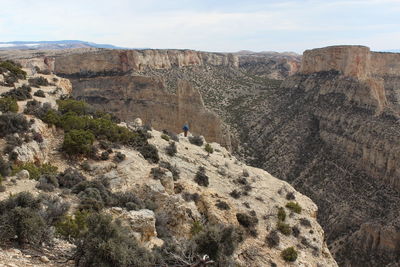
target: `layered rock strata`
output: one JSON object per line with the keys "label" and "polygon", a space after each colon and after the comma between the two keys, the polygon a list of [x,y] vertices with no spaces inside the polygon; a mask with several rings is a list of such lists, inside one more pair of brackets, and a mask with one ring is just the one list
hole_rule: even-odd
{"label": "layered rock strata", "polygon": [[133,122],[135,118],[141,117],[144,124],[148,124],[157,129],[161,130],[165,129],[176,133],[180,132],[184,124],[188,123],[190,127],[190,131],[196,134],[204,135],[208,140],[218,142],[230,149],[231,145],[230,134],[226,131],[222,122],[216,115],[205,108],[200,93],[191,86],[189,82],[182,80],[177,83],[176,93],[171,93],[165,90],[165,86],[162,79],[143,76],[113,76],[79,79],[72,79],[73,89],[73,95],[78,98],[84,100],[100,109],[114,113],[121,119],[128,122]]}
{"label": "layered rock strata", "polygon": [[255,156],[253,163],[292,183],[296,188],[313,199],[320,208],[319,219],[327,233],[328,243],[340,266],[395,266],[399,264],[400,246],[399,240],[400,230],[400,164],[400,131],[398,98],[400,82],[398,74],[400,69],[395,59],[400,55],[370,52],[366,47],[339,46],[307,51],[303,57],[301,72],[285,80],[279,89],[274,90],[264,102],[264,114],[257,118],[250,131],[250,145]]}

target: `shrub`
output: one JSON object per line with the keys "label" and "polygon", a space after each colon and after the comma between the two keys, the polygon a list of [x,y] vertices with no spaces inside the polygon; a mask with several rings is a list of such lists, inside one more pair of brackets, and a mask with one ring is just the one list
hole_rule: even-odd
{"label": "shrub", "polygon": [[89,187],[91,188],[86,188],[85,190],[80,192],[78,195],[80,202],[79,209],[82,210],[87,210],[94,211],[98,212],[104,208],[106,204],[103,199],[100,192],[97,188],[95,188]]}
{"label": "shrub", "polygon": [[114,162],[119,163],[123,161],[124,159],[125,161],[126,155],[120,152],[117,152],[114,157]]}
{"label": "shrub", "polygon": [[100,140],[99,143],[101,149],[108,150],[113,148],[113,147],[112,143],[109,142],[105,140]]}
{"label": "shrub", "polygon": [[72,238],[76,239],[77,238],[82,237],[83,235],[87,230],[87,219],[90,213],[86,211],[77,211],[72,215],[66,215],[63,217],[61,219],[55,226],[56,226],[56,232],[60,235],[69,240]]}
{"label": "shrub", "polygon": [[304,218],[301,218],[300,220],[300,224],[303,226],[308,228],[311,227],[311,223],[308,219]]}
{"label": "shrub", "polygon": [[32,99],[31,91],[32,91],[31,87],[24,85],[22,85],[22,86],[16,89],[13,89],[9,91],[2,94],[3,97],[9,97],[14,99],[18,101],[23,101],[28,99]]}
{"label": "shrub", "polygon": [[246,228],[251,228],[255,227],[258,223],[258,220],[256,216],[251,216],[247,214],[243,213],[237,213],[236,215],[237,221],[238,219],[239,224]]}
{"label": "shrub", "polygon": [[162,131],[164,135],[167,135],[170,140],[172,139],[173,141],[178,142],[179,142],[179,138],[176,133],[171,132],[167,130],[164,130]]}
{"label": "shrub", "polygon": [[298,237],[299,237],[300,233],[300,229],[296,226],[295,226],[293,227],[292,228],[292,232],[293,236]]}
{"label": "shrub", "polygon": [[4,76],[5,86],[9,86],[10,87],[14,86],[14,84],[18,81],[18,77],[12,74],[9,74]]}
{"label": "shrub", "polygon": [[46,241],[50,241],[50,232],[48,231],[48,227],[45,220],[41,215],[41,209],[40,200],[33,197],[29,192],[22,192],[0,202],[0,241],[4,242],[13,240],[15,237],[20,245],[28,243],[35,245],[38,245]]}
{"label": "shrub", "polygon": [[52,125],[56,125],[56,126],[60,125],[61,121],[61,116],[55,110],[51,109],[41,118],[45,123]]}
{"label": "shrub", "polygon": [[294,247],[289,247],[281,252],[281,256],[284,260],[288,262],[293,262],[297,260],[298,254]]}
{"label": "shrub", "polygon": [[138,148],[138,150],[142,155],[145,159],[151,163],[158,163],[159,159],[158,151],[156,147],[154,145],[150,144],[146,144]]}
{"label": "shrub", "polygon": [[91,181],[84,181],[76,185],[72,188],[72,192],[79,195],[78,196],[81,202],[79,208],[81,210],[89,210],[100,211],[104,206],[112,205],[113,201],[113,196],[109,189],[109,185],[108,180],[103,178],[99,178]]}
{"label": "shrub", "polygon": [[167,141],[171,140],[170,139],[170,137],[168,135],[164,134],[163,135],[162,133],[161,138]]}
{"label": "shrub", "polygon": [[70,203],[57,196],[46,194],[41,194],[38,198],[40,202],[42,207],[46,207],[41,209],[40,214],[44,219],[48,225],[53,225],[61,219],[68,211],[70,207]]}
{"label": "shrub", "polygon": [[296,202],[288,202],[286,205],[286,207],[296,213],[301,213],[302,209],[300,205]]}
{"label": "shrub", "polygon": [[241,192],[235,189],[231,192],[230,191],[230,196],[236,199],[239,199],[241,195]]}
{"label": "shrub", "polygon": [[203,226],[201,222],[196,220],[196,221],[193,222],[191,228],[191,232],[192,236],[193,236],[201,232],[202,230],[203,232]]}
{"label": "shrub", "polygon": [[229,264],[224,264],[228,258],[233,254],[237,247],[239,243],[243,241],[243,233],[238,229],[231,226],[227,226],[218,225],[214,226],[208,226],[202,231],[194,237],[194,241],[196,246],[196,251],[198,255],[208,255],[212,259],[218,262],[220,266],[232,266]]}
{"label": "shrub", "polygon": [[[35,100],[28,101],[25,108],[24,113],[37,116],[35,115],[39,112],[38,111],[42,106],[41,102],[38,101],[34,99]],[[37,117],[39,117],[38,115]]]}
{"label": "shrub", "polygon": [[0,176],[5,177],[9,176],[11,173],[11,164],[2,159],[1,155],[0,157]]}
{"label": "shrub", "polygon": [[34,94],[34,96],[45,98],[46,97],[44,91],[42,90],[37,90]]}
{"label": "shrub", "polygon": [[93,110],[88,104],[83,101],[76,100],[70,99],[66,99],[68,100],[58,100],[57,102],[58,106],[58,110],[63,114],[70,112],[72,112],[76,114],[77,115],[87,115],[91,114]]}
{"label": "shrub", "polygon": [[106,151],[102,152],[100,157],[102,161],[103,160],[108,160],[109,159],[109,155],[110,153]]}
{"label": "shrub", "polygon": [[167,155],[171,156],[171,157],[175,155],[177,153],[177,149],[176,144],[175,142],[171,142],[166,148],[166,151]]}
{"label": "shrub", "polygon": [[200,136],[189,136],[189,138],[188,138],[190,143],[198,146],[202,146],[204,142],[203,138]]}
{"label": "shrub", "polygon": [[[21,137],[20,139],[19,136],[9,135],[5,138],[6,141],[6,145],[3,150],[4,154],[9,154],[13,153],[14,149],[17,147],[22,145],[24,141]],[[17,156],[18,158],[18,155]]]}
{"label": "shrub", "polygon": [[37,142],[38,143],[42,143],[44,141],[43,137],[40,133],[34,132],[33,135],[33,140]]}
{"label": "shrub", "polygon": [[180,172],[176,165],[174,166],[172,166],[169,162],[163,161],[162,160],[159,164],[160,167],[167,169],[172,173],[174,181],[177,181],[180,177]]}
{"label": "shrub", "polygon": [[17,207],[0,216],[0,240],[5,241],[11,241],[16,235],[17,240],[20,245],[27,243],[35,244],[39,244],[47,239],[46,234],[47,227],[42,217],[36,212],[28,208]]}
{"label": "shrub", "polygon": [[139,210],[145,208],[145,203],[138,198],[133,192],[128,191],[124,192],[117,192],[113,194],[113,204],[111,205],[125,208],[128,210]]}
{"label": "shrub", "polygon": [[214,151],[214,150],[211,145],[207,143],[205,146],[204,150],[208,153],[208,155],[213,153]]}
{"label": "shrub", "polygon": [[269,233],[266,237],[266,242],[269,247],[274,247],[279,246],[280,240],[280,239],[279,235],[277,231],[273,231]]}
{"label": "shrub", "polygon": [[246,178],[242,177],[243,178],[239,178],[234,181],[236,183],[243,185],[247,185],[248,184],[248,180],[247,182]]}
{"label": "shrub", "polygon": [[65,134],[64,141],[62,147],[65,152],[70,155],[87,154],[91,151],[91,148],[93,143],[95,139],[94,135],[90,132],[85,130],[71,130],[71,131]]}
{"label": "shrub", "polygon": [[292,230],[289,224],[284,223],[280,221],[277,224],[277,229],[283,234],[287,236],[291,234]]}
{"label": "shrub", "polygon": [[14,113],[18,112],[18,105],[16,100],[12,98],[8,97],[4,97],[6,98],[0,98],[0,111],[3,113],[10,112],[14,112]]}
{"label": "shrub", "polygon": [[98,214],[93,214],[88,217],[87,222],[88,231],[85,232],[80,242],[77,243],[77,249],[75,258],[76,266],[121,266],[144,267],[154,266],[155,260],[154,256],[148,251],[137,244],[136,240],[131,237],[128,233],[128,230],[119,224],[112,221],[112,217],[110,216]]}
{"label": "shrub", "polygon": [[13,150],[10,154],[9,152],[9,160],[12,161],[16,161],[18,158],[18,153],[14,151]]}
{"label": "shrub", "polygon": [[218,200],[216,204],[214,205],[217,207],[221,210],[230,210],[230,206],[224,201]]}
{"label": "shrub", "polygon": [[28,171],[30,175],[30,179],[38,180],[39,179],[41,175],[55,175],[57,172],[57,167],[53,166],[50,164],[36,165],[33,163],[26,162],[28,163],[24,163],[17,165],[15,165],[14,164],[12,174],[13,172],[13,176],[22,170],[26,170]]}
{"label": "shrub", "polygon": [[90,130],[91,133],[94,134],[92,130],[88,129],[89,127],[89,117],[85,116],[77,116],[76,114],[72,113],[67,113],[63,115],[62,115],[57,126],[60,126],[66,132],[68,132],[72,130]]}
{"label": "shrub", "polygon": [[295,197],[294,192],[288,192],[286,195],[286,199],[289,200],[295,200]]}
{"label": "shrub", "polygon": [[86,181],[86,177],[84,176],[78,171],[77,170],[70,167],[63,171],[65,172],[59,174],[57,177],[58,182],[60,187],[71,188],[72,188],[76,185],[84,181]]}
{"label": "shrub", "polygon": [[185,192],[185,193],[182,194],[183,199],[188,202],[190,201],[194,201],[195,203],[200,200],[200,195],[197,193],[193,193],[193,194]]}
{"label": "shrub", "polygon": [[28,79],[29,84],[30,86],[39,88],[41,86],[48,86],[49,84],[48,80],[45,78],[41,76],[39,77],[37,77]]}
{"label": "shrub", "polygon": [[30,125],[24,116],[20,114],[10,113],[0,114],[0,137],[4,137],[7,135],[17,133],[21,133],[26,132],[29,128]]}
{"label": "shrub", "polygon": [[286,217],[286,213],[284,208],[282,207],[281,206],[278,210],[278,214],[277,214],[279,222],[280,221],[285,221]]}
{"label": "shrub", "polygon": [[51,175],[45,174],[47,175],[43,175],[39,178],[38,183],[36,186],[36,188],[37,188],[44,191],[51,192],[55,190],[55,189],[59,187],[58,181],[55,175]]}
{"label": "shrub", "polygon": [[202,166],[200,166],[196,174],[194,181],[201,186],[208,187],[209,183],[209,178],[206,174],[205,168]]}
{"label": "shrub", "polygon": [[26,74],[26,72],[22,70],[22,66],[10,60],[5,60],[7,61],[0,62],[0,67],[6,69],[15,75],[21,78],[22,79],[26,79],[27,72]]}

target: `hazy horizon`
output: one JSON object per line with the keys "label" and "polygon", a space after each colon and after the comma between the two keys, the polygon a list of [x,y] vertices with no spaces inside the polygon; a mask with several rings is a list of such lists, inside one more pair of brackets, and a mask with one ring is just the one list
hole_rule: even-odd
{"label": "hazy horizon", "polygon": [[141,1],[117,0],[111,1],[80,1],[56,2],[47,0],[4,2],[0,0],[4,7],[0,12],[0,42],[17,41],[35,41],[80,40],[129,48],[190,49],[220,52],[236,52],[241,50],[260,51],[295,52],[301,54],[304,50],[332,45],[365,45],[376,51],[389,50],[398,50],[400,46],[400,21],[398,17],[400,10],[400,0],[345,0],[321,1],[311,0],[289,1],[263,1],[259,0],[241,1],[221,1],[215,2],[208,0],[203,1],[183,0],[161,1],[157,0]]}

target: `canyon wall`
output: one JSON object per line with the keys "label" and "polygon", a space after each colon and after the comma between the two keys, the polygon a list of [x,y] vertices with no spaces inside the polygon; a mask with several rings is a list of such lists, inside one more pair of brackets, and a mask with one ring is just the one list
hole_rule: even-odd
{"label": "canyon wall", "polygon": [[394,53],[372,52],[368,47],[362,46],[331,46],[329,47],[309,50],[305,50],[302,60],[301,68],[300,72],[306,74],[310,74],[315,72],[335,70],[340,71],[343,75],[363,79],[373,76],[400,75],[400,53]]}
{"label": "canyon wall", "polygon": [[122,74],[133,71],[140,71],[148,69],[169,69],[173,67],[199,66],[208,65],[212,65],[238,67],[238,58],[231,54],[224,54],[201,52],[190,50],[101,50],[93,53],[74,54],[58,56],[55,59],[54,72],[65,76],[79,74],[88,75],[96,73],[113,74]]}
{"label": "canyon wall", "polygon": [[[398,90],[387,84],[387,80],[399,80],[400,74],[400,54],[394,53],[371,52],[369,48],[364,46],[331,46],[331,47],[309,50],[305,51],[304,54],[300,72],[304,74],[310,74],[323,71],[330,71],[332,70],[339,71],[343,76],[355,78],[367,86],[361,91],[356,93],[345,91],[343,92],[349,97],[351,93],[354,97],[352,99],[359,103],[367,105],[375,105],[380,111],[387,106],[387,99],[398,104],[400,98]],[[395,110],[400,111],[396,105]]]}
{"label": "canyon wall", "polygon": [[[263,115],[252,119],[253,123],[243,126],[250,130],[249,137],[253,157],[252,164],[263,167],[275,175],[288,181],[303,193],[311,197],[319,207],[318,217],[326,232],[329,246],[340,266],[396,266],[400,264],[400,134],[399,97],[400,89],[399,54],[369,52],[369,48],[357,46],[337,46],[305,51],[301,71],[285,80],[278,89],[273,89],[263,103]],[[245,124],[252,117],[243,111]]]}
{"label": "canyon wall", "polygon": [[127,76],[120,76],[73,79],[71,79],[73,87],[73,94],[76,98],[84,100],[97,108],[111,112],[124,121],[131,122],[136,118],[141,118],[144,123],[161,130],[165,129],[177,133],[181,133],[183,125],[187,122],[190,127],[190,131],[194,134],[201,134],[205,136],[206,140],[217,142],[230,149],[231,147],[230,135],[225,129],[223,123],[216,115],[205,108],[200,93],[191,86],[189,82],[183,80],[179,81],[176,89],[176,93],[171,93],[165,90],[165,85],[162,79],[153,77],[139,76]]}

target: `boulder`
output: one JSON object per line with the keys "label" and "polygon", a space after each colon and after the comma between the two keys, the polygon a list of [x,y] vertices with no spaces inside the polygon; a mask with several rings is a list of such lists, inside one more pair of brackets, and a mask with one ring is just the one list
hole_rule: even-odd
{"label": "boulder", "polygon": [[17,179],[22,180],[28,180],[30,177],[30,175],[28,171],[27,170],[23,170],[19,172],[18,171],[17,176],[16,174]]}

